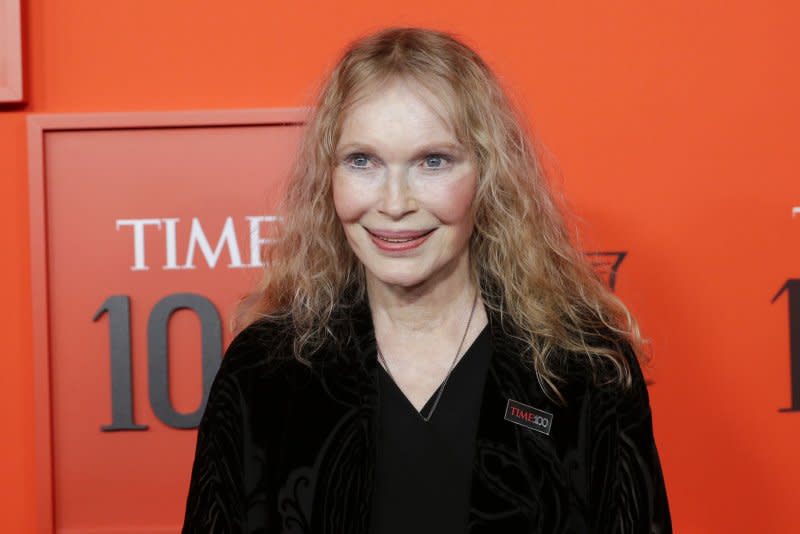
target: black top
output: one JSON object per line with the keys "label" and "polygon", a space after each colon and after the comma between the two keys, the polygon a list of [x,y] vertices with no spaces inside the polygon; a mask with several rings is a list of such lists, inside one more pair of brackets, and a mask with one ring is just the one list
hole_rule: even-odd
{"label": "black top", "polygon": [[[381,365],[379,373],[379,393],[376,490],[373,500],[370,533],[375,534],[433,534],[462,533],[466,531],[475,437],[484,383],[492,352],[490,331],[487,325],[460,359],[451,373],[432,416],[427,423]],[[429,415],[438,393],[437,389],[422,409],[421,414]]]}

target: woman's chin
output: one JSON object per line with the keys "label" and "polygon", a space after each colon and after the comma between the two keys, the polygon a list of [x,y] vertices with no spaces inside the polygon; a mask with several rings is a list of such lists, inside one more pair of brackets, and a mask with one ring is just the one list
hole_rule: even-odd
{"label": "woman's chin", "polygon": [[415,272],[381,272],[371,271],[371,277],[375,283],[385,286],[389,286],[397,288],[404,288],[411,289],[419,286],[423,284],[427,278],[418,270]]}

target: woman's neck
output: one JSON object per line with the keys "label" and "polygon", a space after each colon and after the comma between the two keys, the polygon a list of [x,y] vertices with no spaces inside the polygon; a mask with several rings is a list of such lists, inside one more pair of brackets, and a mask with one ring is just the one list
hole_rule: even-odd
{"label": "woman's neck", "polygon": [[[376,330],[394,334],[409,334],[423,337],[430,333],[439,333],[445,335],[455,330],[463,331],[477,288],[470,275],[469,262],[465,259],[454,269],[438,277],[429,279],[418,285],[409,287],[387,284],[367,274],[367,292]],[[474,321],[482,310],[479,294]]]}
{"label": "woman's neck", "polygon": [[477,286],[470,276],[468,261],[463,261],[463,265],[438,279],[432,279],[413,287],[395,286],[367,277],[367,290],[377,343],[381,354],[382,364],[390,368],[393,380],[419,411],[487,324],[488,320]]}

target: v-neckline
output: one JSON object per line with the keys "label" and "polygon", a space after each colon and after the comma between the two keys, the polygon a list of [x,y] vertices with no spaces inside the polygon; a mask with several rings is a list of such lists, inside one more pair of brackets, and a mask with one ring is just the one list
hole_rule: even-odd
{"label": "v-neckline", "polygon": [[[421,422],[425,423],[424,417],[428,416],[422,414],[430,414],[430,408],[445,381],[444,378],[440,384],[432,393],[426,401],[421,410],[417,410],[414,405],[384,367],[378,362],[378,368],[394,390],[402,398],[404,403]],[[473,341],[451,371],[448,381],[452,380],[458,369],[463,368],[464,361],[474,353],[479,341],[489,332],[489,324],[487,323]],[[445,393],[444,391],[441,396],[444,397]]]}

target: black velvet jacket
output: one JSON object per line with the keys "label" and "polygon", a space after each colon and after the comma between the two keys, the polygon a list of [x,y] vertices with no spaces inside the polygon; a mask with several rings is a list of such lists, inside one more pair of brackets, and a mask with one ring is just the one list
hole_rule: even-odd
{"label": "black velvet jacket", "polygon": [[[210,392],[207,406],[200,424],[183,525],[183,533],[367,534],[375,471],[378,367],[373,326],[368,306],[363,302],[333,323],[342,343],[331,343],[314,356],[311,370],[291,358],[292,338],[289,328],[275,323],[255,322],[236,336],[228,348]],[[499,318],[487,309],[494,349],[484,388],[475,445],[468,526],[469,534],[598,533],[671,533],[671,521],[664,481],[653,434],[648,392],[638,363],[627,350],[634,377],[634,388],[628,392],[592,386],[585,368],[573,365],[569,384],[560,389],[570,403],[565,407],[551,402],[544,394],[533,373],[519,357],[523,349],[500,325]],[[504,419],[508,398],[554,414],[549,436]]]}

